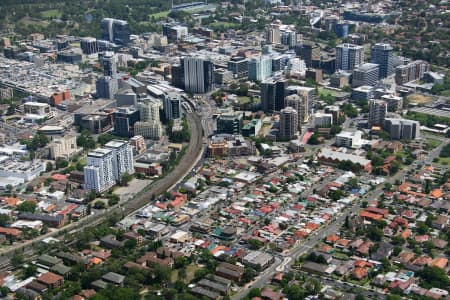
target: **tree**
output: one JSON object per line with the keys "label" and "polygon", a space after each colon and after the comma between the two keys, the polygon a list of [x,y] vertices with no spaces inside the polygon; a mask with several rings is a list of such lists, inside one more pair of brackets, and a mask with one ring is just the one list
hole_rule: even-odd
{"label": "tree", "polygon": [[57,169],[66,168],[69,164],[69,162],[61,158],[58,158],[56,161],[56,167]]}
{"label": "tree", "polygon": [[177,276],[179,280],[183,280],[182,281],[186,279],[187,275],[186,269],[187,268],[183,267],[179,269],[178,272]]}
{"label": "tree", "polygon": [[51,162],[47,162],[46,167],[46,172],[51,172],[53,169],[53,164]]}
{"label": "tree", "polygon": [[37,206],[35,202],[31,201],[25,201],[23,202],[17,206],[17,210],[20,212],[27,212],[34,213],[36,209]]}
{"label": "tree", "polygon": [[115,139],[116,138],[115,136],[108,133],[104,133],[106,134],[100,134],[97,139],[97,143],[98,143],[103,146],[104,145],[109,142]]}
{"label": "tree", "polygon": [[37,267],[34,265],[31,264],[29,265],[24,269],[23,276],[24,279],[28,278],[35,275],[37,272]]}
{"label": "tree", "polygon": [[120,184],[123,186],[127,186],[129,182],[133,179],[132,175],[128,174],[130,173],[124,172],[126,173],[122,174],[120,181]]}
{"label": "tree", "polygon": [[445,270],[439,268],[434,266],[432,267],[425,266],[422,271],[418,271],[418,276],[422,278],[427,287],[437,287],[443,289],[447,289],[450,285],[450,280],[448,276],[446,274]]}
{"label": "tree", "polygon": [[94,208],[97,209],[104,209],[106,205],[105,204],[103,201],[99,200],[94,203]]}
{"label": "tree", "polygon": [[263,246],[263,243],[260,241],[256,239],[251,238],[251,239],[248,240],[248,244],[250,245],[250,248],[254,250],[259,249]]}
{"label": "tree", "polygon": [[249,268],[251,267],[246,267],[244,270],[244,275],[243,273],[242,281],[245,283],[250,282],[254,278],[256,274],[254,270],[255,269]]}
{"label": "tree", "polygon": [[153,272],[155,281],[161,284],[165,284],[170,281],[171,271],[172,270],[168,268],[160,265],[156,265],[154,268]]}
{"label": "tree", "polygon": [[0,214],[0,226],[5,227],[8,223],[10,221],[10,217],[6,214]]}
{"label": "tree", "polygon": [[24,257],[22,253],[17,251],[15,251],[11,259],[11,265],[15,268],[16,268],[22,265],[24,261]]}
{"label": "tree", "polygon": [[124,246],[125,248],[130,250],[135,249],[137,245],[137,241],[134,239],[129,239],[125,241]]}

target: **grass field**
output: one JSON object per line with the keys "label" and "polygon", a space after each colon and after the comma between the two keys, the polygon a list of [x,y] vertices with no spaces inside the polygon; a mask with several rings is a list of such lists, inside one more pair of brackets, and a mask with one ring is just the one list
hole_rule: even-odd
{"label": "grass field", "polygon": [[[185,283],[189,283],[194,277],[195,273],[198,269],[201,269],[198,266],[191,264],[186,267],[186,278],[184,281]],[[178,270],[174,270],[171,275],[171,281],[174,282],[178,279]]]}
{"label": "grass field", "polygon": [[246,96],[238,96],[237,99],[238,100],[240,104],[245,104],[250,102],[250,98]]}
{"label": "grass field", "polygon": [[41,17],[46,19],[51,18],[56,18],[61,16],[61,12],[59,10],[55,9],[51,10],[43,11],[39,14],[41,14]]}
{"label": "grass field", "polygon": [[427,139],[426,144],[426,150],[431,150],[439,146],[442,142],[441,140],[433,139],[429,138],[431,139]]}
{"label": "grass field", "polygon": [[210,24],[209,23],[209,27],[213,29],[225,28],[226,29],[238,28],[239,26],[239,24],[232,23],[228,22],[215,22]]}
{"label": "grass field", "polygon": [[407,98],[410,103],[425,104],[430,103],[433,99],[430,97],[425,96],[420,94],[412,94],[407,97]]}
{"label": "grass field", "polygon": [[149,19],[153,18],[152,17],[156,19],[162,19],[167,18],[167,17],[169,13],[168,9],[167,11],[163,11],[158,13],[151,14],[149,15]]}
{"label": "grass field", "polygon": [[328,89],[322,88],[318,88],[319,96],[322,95],[330,95],[336,97],[339,93],[336,91]]}
{"label": "grass field", "polygon": [[437,163],[443,165],[450,165],[450,157],[443,158],[439,157],[438,159],[439,159]]}

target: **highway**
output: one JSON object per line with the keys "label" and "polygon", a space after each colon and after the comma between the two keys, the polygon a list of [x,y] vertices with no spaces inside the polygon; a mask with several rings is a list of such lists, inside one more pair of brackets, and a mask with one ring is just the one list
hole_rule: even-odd
{"label": "highway", "polygon": [[154,182],[127,202],[110,209],[94,215],[87,216],[78,222],[72,223],[64,227],[20,244],[15,244],[7,248],[0,250],[0,271],[11,269],[10,260],[15,251],[22,251],[26,254],[32,256],[33,254],[33,245],[49,237],[57,238],[62,236],[67,233],[75,233],[82,230],[87,227],[95,226],[104,222],[107,217],[114,213],[118,213],[123,216],[131,213],[139,209],[149,203],[153,195],[159,195],[169,190],[183,179],[197,163],[201,159],[203,152],[203,131],[200,117],[195,113],[186,114],[189,123],[190,135],[190,142],[187,150],[177,166],[168,174],[163,178]]}

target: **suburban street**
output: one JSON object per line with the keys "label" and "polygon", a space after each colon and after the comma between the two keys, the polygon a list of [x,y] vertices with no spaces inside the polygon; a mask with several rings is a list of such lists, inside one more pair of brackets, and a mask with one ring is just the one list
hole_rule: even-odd
{"label": "suburban street", "polygon": [[[316,244],[327,236],[331,234],[339,232],[341,226],[344,224],[346,217],[357,213],[360,209],[360,203],[358,202],[353,204],[353,206],[349,207],[344,211],[335,219],[318,230],[305,240],[297,244],[289,252],[284,255],[280,255],[283,259],[288,258],[285,264],[284,271],[288,271],[290,267],[294,264],[296,259],[301,256],[308,253]],[[276,261],[275,263],[262,273],[252,282],[243,287],[239,292],[233,295],[232,299],[235,300],[242,299],[248,292],[252,288],[262,288],[268,284],[273,276],[278,272],[277,269],[278,265]],[[442,140],[442,144],[429,152],[428,155],[419,160],[416,161],[416,164],[420,163],[429,164],[437,157],[444,146],[450,142],[450,139],[447,138]],[[377,199],[383,192],[384,185],[380,184],[373,190],[368,192],[362,199],[369,201]],[[397,180],[402,180],[406,175],[410,169],[414,167],[414,163],[413,165],[406,166],[393,176],[387,178],[387,182],[393,183]],[[336,282],[332,280],[323,281],[321,277],[321,283]],[[373,294],[378,292],[371,290],[367,294]],[[383,294],[377,294],[377,297],[384,298]],[[306,195],[309,191],[305,191],[302,195]],[[284,260],[280,259],[281,263]]]}
{"label": "suburban street", "polygon": [[127,215],[139,209],[149,203],[153,195],[159,195],[169,190],[186,176],[202,157],[203,137],[200,119],[195,113],[185,115],[188,119],[191,136],[190,142],[187,151],[177,166],[168,174],[163,178],[154,182],[140,192],[133,198],[124,204],[116,206],[110,210],[106,210],[98,214],[88,216],[78,222],[72,223],[64,227],[19,244],[15,244],[7,248],[0,250],[0,270],[6,270],[10,268],[10,260],[15,251],[21,251],[29,257],[33,257],[34,245],[48,238],[59,238],[67,233],[75,233],[82,230],[87,227],[94,226],[102,223],[110,215],[117,212],[121,215]]}

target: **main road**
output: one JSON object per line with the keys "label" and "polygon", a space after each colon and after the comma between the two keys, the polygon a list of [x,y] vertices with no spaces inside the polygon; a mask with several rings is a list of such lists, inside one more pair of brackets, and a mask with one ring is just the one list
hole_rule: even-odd
{"label": "main road", "polygon": [[187,149],[180,161],[171,172],[161,179],[154,182],[138,193],[131,199],[110,209],[94,215],[90,215],[79,221],[68,225],[64,227],[20,244],[16,244],[4,249],[0,249],[0,270],[10,269],[10,259],[15,251],[21,251],[30,256],[33,256],[33,245],[41,241],[50,237],[57,238],[62,236],[67,233],[75,233],[80,231],[87,227],[94,226],[103,223],[112,213],[118,213],[123,216],[131,213],[150,203],[153,196],[156,196],[168,191],[182,180],[196,164],[202,156],[203,152],[203,130],[200,117],[194,112],[185,114],[189,123],[190,135],[190,141]]}

